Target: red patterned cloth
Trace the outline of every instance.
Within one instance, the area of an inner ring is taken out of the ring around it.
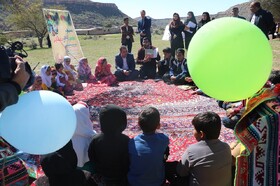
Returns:
[[[109,87],[105,85],[92,84],[88,84],[84,91],[80,92],[75,91],[75,95],[67,98],[73,104],[81,100],[87,102],[91,107],[90,109],[95,131],[99,132],[100,128],[98,122],[98,114],[101,107],[107,104],[115,104],[124,108],[128,116],[128,125],[124,133],[131,137],[138,135],[141,131],[137,124],[138,115],[143,108],[147,106],[153,106],[157,108],[161,115],[161,127],[160,131],[168,135],[170,139],[170,152],[169,161],[180,159],[182,154],[189,145],[197,142],[193,136],[193,128],[191,124],[192,118],[198,113],[206,111],[213,111],[222,116],[224,115],[224,110],[220,109],[214,99],[196,95],[191,95],[191,90],[187,91],[180,89],[174,85],[167,85],[162,81],[146,80],[143,82],[132,81],[126,82],[121,82],[118,87]],[[222,128],[220,139],[227,142],[231,142],[235,139],[233,135],[233,130]]]

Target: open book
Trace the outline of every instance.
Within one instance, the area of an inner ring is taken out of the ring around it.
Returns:
[[[156,49],[145,49],[145,57],[150,56],[150,58],[157,58],[158,52],[158,48],[154,48]]]

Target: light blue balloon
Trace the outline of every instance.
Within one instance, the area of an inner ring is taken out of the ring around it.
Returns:
[[[0,126],[1,136],[16,148],[30,154],[45,154],[53,152],[64,146],[73,136],[76,126],[76,116],[73,108],[69,102],[65,98],[58,94],[50,91],[43,91],[34,91],[20,96],[18,103],[7,107],[2,113],[0,120]]]

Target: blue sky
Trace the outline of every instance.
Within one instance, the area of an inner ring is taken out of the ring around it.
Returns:
[[[140,10],[146,10],[146,15],[150,16],[150,17],[159,19],[160,18],[171,18],[174,12],[178,12],[181,17],[185,17],[188,11],[193,11],[195,15],[201,15],[203,11],[208,11],[211,15],[228,9],[230,7],[237,4],[248,2],[248,0],[97,0],[96,2],[111,3],[115,3],[122,12],[133,18],[140,16]]]

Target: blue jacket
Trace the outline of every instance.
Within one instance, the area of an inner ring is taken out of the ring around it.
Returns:
[[[187,60],[185,59],[181,62],[180,62],[176,59],[173,61],[172,62],[170,68],[170,73],[169,71],[170,76],[176,76],[176,78],[177,80],[182,78],[183,77],[190,77],[190,76],[187,65]]]
[[[150,32],[151,24],[151,19],[146,17],[144,19],[144,23],[143,25],[143,21],[141,18],[138,22],[138,32],[141,33],[141,32],[145,34],[146,34],[146,36],[152,35],[151,34],[151,30]]]
[[[126,59],[127,59],[127,63],[129,70],[130,71],[134,71],[135,69],[135,60],[133,54],[128,53]],[[120,54],[119,54],[115,56],[115,67],[117,71],[122,71],[123,69],[123,60]]]

